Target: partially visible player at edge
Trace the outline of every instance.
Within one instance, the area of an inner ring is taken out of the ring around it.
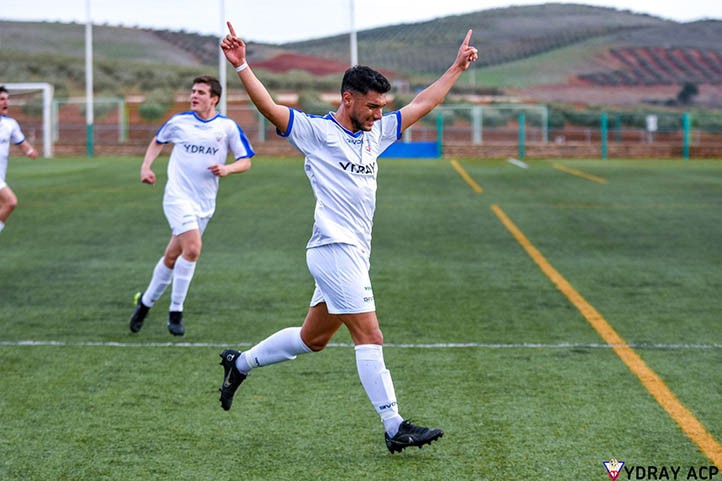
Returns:
[[[11,142],[19,146],[22,152],[29,158],[37,158],[37,153],[31,144],[27,141],[16,120],[7,116],[9,100],[9,92],[5,86],[0,86],[0,232],[3,230],[8,219],[11,214],[17,206],[18,200],[15,194],[5,181]]]
[[[220,177],[247,171],[251,166],[251,158],[255,153],[241,128],[232,120],[217,113],[216,108],[222,94],[222,86],[218,80],[210,76],[202,76],[194,79],[190,97],[190,111],[175,115],[162,126],[148,146],[140,172],[140,181],[154,186],[157,178],[150,167],[168,142],[174,144],[167,167],[168,175],[163,201],[163,210],[172,231],[171,237],[164,254],[154,268],[151,280],[145,291],[136,295],[136,308],[130,320],[130,330],[135,333],[140,330],[150,309],[172,281],[171,299],[167,326],[170,333],[177,336],[184,335],[183,314],[184,304],[201,250],[201,237],[214,212]],[[225,165],[229,150],[233,154],[235,162]]]
[[[220,44],[227,59],[235,68],[251,100],[262,114],[305,156],[305,169],[316,199],[313,233],[307,247],[307,263],[316,285],[303,326],[279,331],[244,352],[228,349],[221,353],[224,375],[220,398],[222,408],[229,411],[236,390],[252,369],[292,359],[301,354],[321,351],[343,324],[348,329],[355,345],[357,370],[365,391],[384,424],[386,446],[392,454],[410,446],[423,446],[443,436],[443,431],[414,425],[400,416],[391,376],[385,365],[382,351],[383,337],[379,325],[369,276],[371,237],[376,191],[377,157],[400,137],[401,133],[441,103],[455,82],[478,56],[477,49],[469,45],[472,33],[470,29],[460,47],[453,65],[438,79],[400,110],[382,115],[390,85],[384,76],[368,67],[356,66],[346,71],[341,86],[341,102],[336,112],[329,112],[325,117],[313,116],[277,104],[246,62],[246,46],[228,21],[229,33]]]

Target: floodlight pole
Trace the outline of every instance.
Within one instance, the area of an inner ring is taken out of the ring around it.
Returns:
[[[683,127],[683,158],[688,161],[690,157],[690,141],[691,119],[689,113],[685,112],[682,117]]]
[[[227,93],[226,89],[227,85],[227,67],[225,57],[222,50],[219,47],[218,52],[218,57],[219,81],[221,85],[223,94],[222,94],[218,105],[218,109],[222,115],[227,115]],[[221,41],[224,37],[226,27],[225,0],[219,0],[220,22],[220,28],[219,32]]]
[[[357,35],[355,21],[355,0],[350,0],[350,6],[349,4],[350,14],[350,59],[351,67],[358,65],[358,56]]]
[[[601,129],[601,151],[602,159],[608,159],[608,115],[605,111],[601,115],[600,125]]]
[[[87,157],[93,157],[93,131],[94,117],[93,94],[93,63],[92,58],[93,54],[92,43],[92,25],[90,5],[90,0],[86,0],[86,8],[87,20],[85,30],[85,59],[86,81],[86,124],[87,146]]]
[[[519,138],[518,147],[518,153],[520,160],[524,160],[525,156],[526,146],[526,134],[525,130],[526,126],[525,117],[525,112],[521,111],[519,114],[518,121],[519,127],[518,134]]]

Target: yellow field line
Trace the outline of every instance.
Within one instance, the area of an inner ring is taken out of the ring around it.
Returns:
[[[607,180],[601,177],[596,176],[579,170],[568,167],[558,163],[554,163],[553,167],[557,169],[579,177],[596,182],[601,183],[607,183]]]
[[[450,163],[456,170],[463,179],[478,193],[482,193],[483,191],[482,187],[477,183],[474,180],[459,163],[455,160],[451,160]]]
[[[602,338],[611,346],[619,357],[638,378],[647,390],[668,413],[684,432],[717,467],[722,469],[722,447],[693,414],[682,404],[659,376],[651,369],[602,316],[599,312],[584,299],[574,288],[545,258],[531,243],[498,205],[492,205],[491,209],[544,273],[581,313]]]

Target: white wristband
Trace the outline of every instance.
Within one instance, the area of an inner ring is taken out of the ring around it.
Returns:
[[[237,67],[235,67],[235,70],[238,72],[240,72],[247,68],[248,66],[247,62],[244,61],[244,63]]]

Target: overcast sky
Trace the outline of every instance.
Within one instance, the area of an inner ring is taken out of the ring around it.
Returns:
[[[350,7],[353,0],[94,0],[89,0],[93,23],[120,26],[136,26],[214,34],[219,34],[221,27],[221,4],[225,3],[225,17],[232,21],[239,35],[253,41],[276,43],[314,38],[346,32],[350,29]],[[539,1],[516,0],[512,2],[492,0],[355,0],[357,30],[402,23],[411,23],[440,17],[493,8],[544,3]],[[722,2],[718,0],[603,0],[573,1],[557,0],[553,3],[576,3],[625,9],[683,22],[709,18],[722,20]],[[87,0],[1,0],[0,19],[7,20],[75,21],[84,24],[87,19],[86,8]]]

